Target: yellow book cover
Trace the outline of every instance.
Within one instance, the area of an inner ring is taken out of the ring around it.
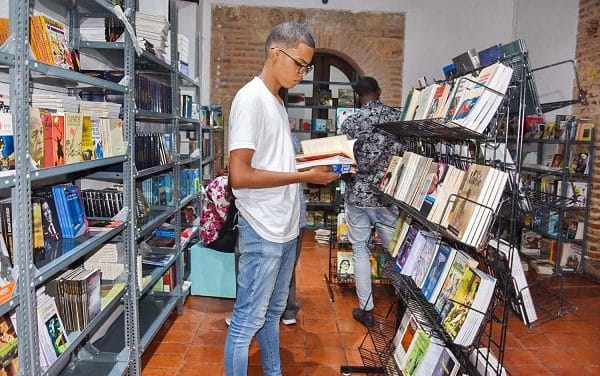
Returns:
[[[94,160],[94,142],[92,134],[92,124],[91,117],[87,115],[83,115],[82,126],[81,151],[82,160]]]
[[[65,120],[65,164],[76,163],[80,162],[82,159],[82,141],[83,119],[83,115],[79,113],[74,113],[64,112]]]

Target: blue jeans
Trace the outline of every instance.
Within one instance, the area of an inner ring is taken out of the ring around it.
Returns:
[[[387,249],[393,234],[398,215],[398,209],[395,207],[374,207],[366,208],[346,205],[347,222],[349,231],[349,240],[352,245],[353,253],[354,273],[355,285],[360,307],[365,310],[372,310],[374,306],[373,300],[371,296],[372,292],[371,275],[370,252],[368,248],[368,243],[371,233],[372,226],[374,226],[381,238],[382,243],[385,249]]]
[[[224,357],[226,376],[247,376],[248,352],[251,339],[256,335],[258,340],[262,360],[263,374],[267,376],[281,376],[279,329],[279,322],[286,305],[291,277],[294,266],[296,251],[296,239],[283,243],[275,243],[261,238],[252,228],[244,218],[240,216],[238,225],[240,258],[237,279],[238,292],[226,340]]]

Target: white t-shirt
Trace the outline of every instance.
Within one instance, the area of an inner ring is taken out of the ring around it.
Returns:
[[[239,90],[232,103],[229,122],[229,150],[244,149],[254,149],[254,154],[250,165],[257,169],[281,172],[296,172],[295,156],[286,109],[281,102],[276,99],[259,77],[256,77]],[[287,242],[297,237],[299,232],[299,212],[298,183],[279,187],[255,189],[234,189],[233,192],[236,197],[236,205],[243,216],[260,236],[267,240],[279,243]]]

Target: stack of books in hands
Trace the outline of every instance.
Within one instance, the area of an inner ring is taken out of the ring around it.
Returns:
[[[296,156],[296,166],[298,170],[308,169],[317,166],[331,166],[333,172],[340,173],[354,173],[356,162],[353,151],[353,147],[355,140],[350,140],[344,135],[320,138],[301,141],[303,153]]]

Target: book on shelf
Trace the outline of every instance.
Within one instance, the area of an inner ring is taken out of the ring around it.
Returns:
[[[509,300],[512,307],[516,312],[521,314],[524,323],[533,323],[538,319],[536,310],[531,292],[529,288],[529,284],[525,275],[525,271],[517,247],[513,246],[503,239],[498,240],[494,238],[488,242],[488,246],[499,252],[503,259],[507,264],[509,268],[513,283],[513,288],[514,298]]]
[[[590,162],[589,153],[572,151],[571,154],[571,158],[569,162],[569,170],[574,173],[583,174],[589,174],[589,166]]]
[[[438,192],[444,184],[445,177],[448,170],[448,164],[444,162],[440,162],[436,164],[437,168],[431,177],[429,185],[425,193],[425,196],[419,210],[421,214],[425,217],[427,217],[431,211],[436,200],[438,195]]]
[[[123,247],[123,243],[105,243],[102,247],[88,255],[85,259],[82,267],[87,270],[92,270],[99,269],[101,272],[101,276],[102,280],[113,282],[121,276],[125,270]]]
[[[443,278],[443,283],[439,292],[439,294],[435,300],[435,308],[442,317],[445,317],[447,312],[450,308],[449,302],[452,300],[459,286],[466,269],[470,267],[476,268],[477,262],[464,252],[457,250],[446,275]]]
[[[339,129],[345,120],[349,117],[355,113],[359,111],[360,110],[352,107],[338,107],[336,110],[336,120],[337,128]]]
[[[571,181],[567,181],[566,186],[566,192],[564,192],[563,187],[562,180],[557,183],[556,195],[559,196],[565,197],[572,200],[566,206],[573,207],[587,207],[588,182]]]
[[[478,54],[475,49],[471,49],[467,51],[460,54],[453,58],[452,57],[452,62],[456,70],[456,74],[461,75],[465,73],[469,72],[480,66]]]
[[[5,376],[17,376],[18,360],[18,340],[16,331],[10,316],[9,314],[4,314],[0,319],[0,333],[2,334],[0,344],[0,368]]]
[[[447,227],[449,215],[451,211],[452,205],[451,197],[457,194],[466,172],[453,166],[448,166],[443,183],[438,188],[435,200],[426,219],[435,224],[439,224],[444,227]]]
[[[496,356],[489,348],[485,347],[481,347],[479,348],[474,348],[469,355],[469,361],[475,366],[477,370],[480,375],[492,375],[507,376],[508,374],[506,370],[499,362]]]
[[[30,17],[30,42],[33,55],[36,60],[49,65],[60,67],[66,69],[79,70],[77,51],[69,49],[67,39],[68,37],[65,30],[65,25],[45,15],[35,15]]]
[[[420,328],[418,328],[408,349],[406,355],[402,369],[402,374],[409,376],[414,376],[418,374],[419,367],[420,367],[430,346],[430,337]]]
[[[70,342],[65,330],[63,322],[54,298],[46,294],[44,286],[36,290],[37,306],[37,315],[39,339],[40,359],[40,364],[44,370],[55,362],[58,358],[69,346]]]
[[[287,104],[297,106],[305,106],[306,104],[305,94],[303,93],[288,93],[287,96]]]
[[[582,257],[583,253],[582,246],[579,244],[569,242],[561,243],[561,256],[560,265],[562,270],[577,271],[579,270],[582,261]]]
[[[379,187],[380,190],[389,195],[393,195],[398,179],[398,175],[401,170],[402,156],[392,156],[389,162]]]
[[[337,251],[337,272],[338,278],[351,278],[354,276],[354,272],[353,251],[343,251],[339,250],[341,251]]]
[[[60,114],[55,114],[45,113],[41,115],[43,127],[44,137],[44,167],[51,167],[65,164],[64,139],[64,115]]]
[[[395,258],[398,254],[402,245],[403,245],[406,235],[411,227],[412,217],[405,215],[400,215],[398,219],[397,223],[388,247],[388,252]]]
[[[81,160],[94,160],[94,144],[92,128],[92,120],[90,116],[84,115],[82,119],[81,145]]]
[[[353,107],[354,105],[354,90],[350,88],[338,88],[338,97],[337,106],[340,107]]]
[[[593,129],[594,129],[594,123],[590,122],[578,122],[577,124],[575,137],[575,141],[591,141]]]
[[[14,136],[14,132],[11,113],[4,112],[0,112],[0,171],[15,170],[15,155]]]
[[[505,186],[508,176],[505,172],[486,166],[475,164],[471,164],[468,169],[449,214],[448,223],[448,230],[461,241],[472,246],[477,247],[481,241],[490,222],[494,215]]]
[[[336,234],[337,238],[337,242],[340,243],[345,242],[343,243],[349,242],[348,235],[349,231],[345,212],[341,212],[337,214]]]
[[[413,120],[417,107],[418,102],[419,102],[422,90],[414,88],[412,88],[407,97],[403,110],[401,117],[401,121],[409,121]]]
[[[39,169],[45,167],[44,162],[44,131],[39,109],[33,106],[29,106],[29,151],[32,162],[35,169]]]
[[[333,106],[332,93],[331,89],[324,88],[320,88],[318,92],[318,99],[319,105],[324,106]]]
[[[65,164],[76,163],[82,161],[82,144],[83,122],[83,115],[79,113],[74,113],[64,112],[64,124],[65,130],[64,134],[65,150]]]
[[[16,285],[17,273],[10,256],[9,251],[4,239],[4,236],[0,236],[0,304],[3,304],[9,300],[13,295]]]
[[[431,106],[434,101],[434,98],[438,90],[441,86],[435,83],[425,87],[421,92],[414,115],[413,120],[420,120],[425,119]]]
[[[89,233],[87,218],[83,205],[78,187],[71,184],[61,184],[52,186],[52,193],[54,198],[62,234],[63,238],[76,238]]]
[[[570,239],[579,240],[583,239],[584,232],[585,228],[585,223],[584,221],[572,220],[567,219],[567,238]]]

